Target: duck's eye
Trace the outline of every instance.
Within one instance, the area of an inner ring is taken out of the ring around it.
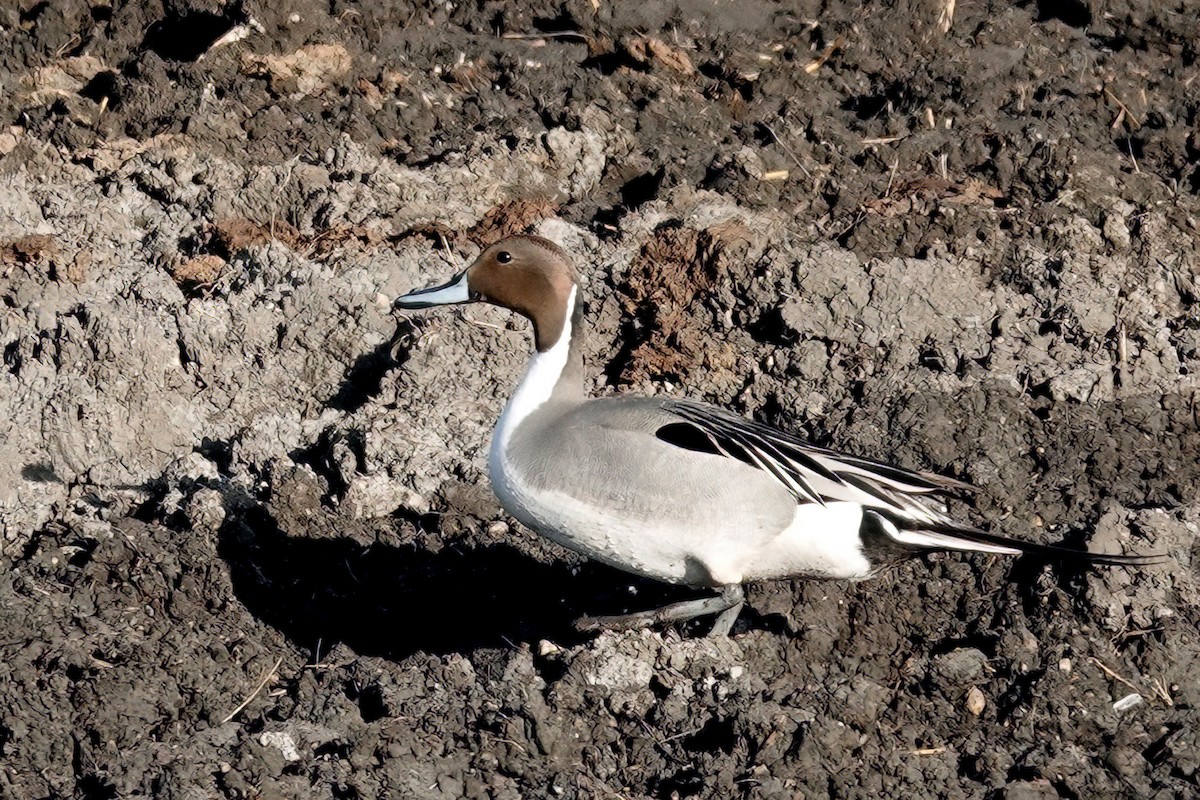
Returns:
[[[501,264],[509,264],[512,260],[512,256],[510,252],[506,251],[501,251],[496,254],[496,261]]]

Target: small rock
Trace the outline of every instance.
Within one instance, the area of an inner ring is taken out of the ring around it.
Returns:
[[[20,142],[23,132],[22,128],[15,126],[9,126],[8,128],[0,131],[0,156],[6,155],[14,149]]]
[[[1114,712],[1121,713],[1142,704],[1144,701],[1142,696],[1137,693],[1131,693],[1114,702],[1112,706]]]
[[[1125,216],[1116,211],[1111,211],[1106,216],[1103,223],[1103,236],[1118,253],[1128,250],[1131,243],[1131,235]]]
[[[966,698],[966,709],[972,715],[977,717],[981,715],[986,706],[986,700],[982,691],[977,687],[972,687],[968,692]]]
[[[300,754],[290,733],[279,731],[268,731],[261,733],[260,742],[263,746],[277,748],[285,760],[289,762],[300,760]]]

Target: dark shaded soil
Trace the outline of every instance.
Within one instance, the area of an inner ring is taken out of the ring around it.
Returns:
[[[1190,798],[1200,795],[1200,250],[1200,9],[1190,2],[959,2],[947,34],[936,3],[488,2],[483,3],[21,0],[0,8],[0,555],[0,796],[13,798],[734,797]],[[395,319],[388,299],[451,273],[483,243],[531,229],[575,252],[588,284],[594,390],[675,393],[710,399],[829,445],[974,482],[982,492],[958,512],[1007,535],[1118,552],[1167,552],[1166,566],[1101,572],[983,557],[933,556],[861,585],[801,582],[755,586],[732,639],[707,641],[700,627],[584,638],[570,628],[577,615],[642,608],[688,596],[590,564],[541,541],[502,515],[483,475],[488,434],[530,346],[524,326],[489,308]]]

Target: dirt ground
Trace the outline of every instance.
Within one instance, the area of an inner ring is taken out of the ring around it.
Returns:
[[[735,2],[249,0],[231,8],[203,0],[0,0],[0,728],[0,796],[7,798],[1010,798],[1200,797],[1200,6],[1190,0],[958,0],[947,32],[938,0]],[[530,349],[527,326],[492,308],[393,316],[390,297],[447,276],[493,238],[529,229],[572,250],[587,282],[594,391],[670,393],[715,401],[830,446],[954,476],[982,487],[958,512],[1003,534],[1110,551],[1169,554],[1161,568],[1088,570],[984,556],[931,555],[865,584],[798,582],[755,586],[732,638],[708,641],[700,628],[580,637],[570,621],[686,596],[575,558],[518,527],[499,510],[483,474],[490,429]]]

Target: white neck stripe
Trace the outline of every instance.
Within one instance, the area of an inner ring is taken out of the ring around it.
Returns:
[[[565,306],[565,320],[558,341],[546,352],[535,351],[523,376],[505,408],[495,429],[492,446],[493,452],[505,447],[512,433],[520,423],[550,398],[568,362],[572,331],[572,322],[577,288],[573,284]]]

